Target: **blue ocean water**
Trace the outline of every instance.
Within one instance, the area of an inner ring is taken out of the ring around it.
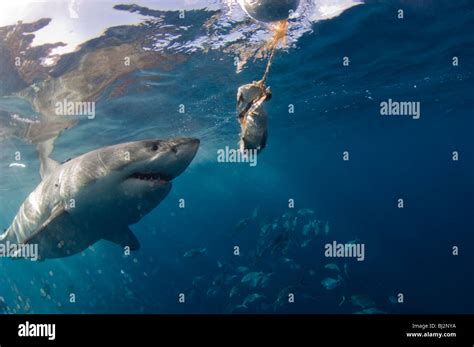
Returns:
[[[82,254],[67,258],[38,262],[2,260],[0,268],[0,293],[11,312],[54,313],[219,313],[226,312],[269,313],[352,313],[362,309],[350,302],[351,295],[369,296],[379,310],[389,313],[473,313],[474,305],[473,235],[474,175],[473,131],[474,5],[471,1],[367,2],[329,20],[319,22],[287,52],[277,52],[268,81],[274,96],[266,105],[269,116],[269,139],[254,168],[247,164],[217,163],[217,151],[226,146],[237,147],[239,128],[235,112],[235,91],[241,85],[261,77],[266,61],[249,62],[242,72],[236,75],[233,56],[217,51],[191,53],[188,60],[172,71],[139,71],[162,76],[149,89],[131,88],[123,97],[100,99],[95,121],[84,121],[58,138],[52,157],[63,160],[105,145],[146,138],[184,136],[201,138],[201,147],[193,163],[174,183],[170,195],[151,213],[132,228],[143,247],[126,257],[117,246],[101,241]],[[39,182],[37,154],[32,146],[17,140],[2,142],[0,224],[7,228],[23,200]],[[321,233],[306,247],[292,245],[287,253],[255,258],[262,224],[305,207],[314,210],[316,218],[329,224],[329,234]],[[331,241],[345,242],[358,238],[365,246],[365,260],[324,258],[324,244]],[[380,116],[380,103],[389,99],[421,102],[421,119],[404,116]],[[239,265],[270,276],[267,285],[248,288],[242,285]],[[339,287],[327,291],[321,284],[322,279],[335,275],[323,267],[329,262],[347,270]],[[12,171],[7,168],[14,150],[21,150],[28,169]],[[277,304],[279,295],[286,287],[296,295],[294,303]],[[257,211],[257,218],[243,231],[235,232],[235,224]],[[29,107],[15,99],[3,99],[2,107],[25,110]],[[187,250],[205,248],[207,253],[190,259],[182,256]],[[264,296],[246,308],[238,307],[253,293]],[[388,299],[402,293],[405,302],[395,304]],[[281,265],[282,258],[291,259],[297,266]],[[397,9],[403,6],[405,19],[397,19]],[[397,208],[397,199],[404,198],[404,209]],[[231,288],[239,287],[239,294],[230,297]],[[180,104],[186,105],[186,114],[177,112]],[[459,57],[459,66],[452,66],[453,56]],[[341,64],[346,55],[350,61],[349,67]],[[185,294],[185,303],[178,302],[180,292]],[[295,209],[289,209],[288,200],[294,199]],[[452,160],[454,150],[460,154],[457,162]],[[343,152],[348,151],[350,160],[343,161]],[[185,199],[185,208],[179,208],[179,199]],[[70,303],[70,294],[75,293],[76,303]],[[234,255],[234,246],[240,247],[240,255]],[[453,246],[459,247],[459,255],[453,255]]]

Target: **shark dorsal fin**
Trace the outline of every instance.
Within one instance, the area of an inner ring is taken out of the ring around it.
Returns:
[[[61,165],[61,164],[50,158],[46,158],[41,161],[40,174],[42,179],[43,179],[58,167]]]
[[[61,165],[54,160],[49,157],[53,149],[54,139],[50,139],[43,142],[37,144],[37,148],[39,156],[40,162],[40,174],[42,179],[43,179],[58,167]]]

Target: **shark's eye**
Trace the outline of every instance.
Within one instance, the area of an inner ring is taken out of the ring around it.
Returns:
[[[158,149],[158,145],[157,144],[153,144],[151,148],[152,151],[157,151]]]

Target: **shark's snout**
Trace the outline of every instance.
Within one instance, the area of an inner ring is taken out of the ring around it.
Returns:
[[[131,179],[135,181],[146,182],[148,187],[155,187],[166,186],[171,181],[185,171],[194,158],[199,148],[200,140],[193,138],[175,138],[166,140],[147,140],[135,143],[138,155],[143,159],[129,166],[125,180]]]
[[[192,160],[196,154],[200,144],[200,140],[199,139],[191,138],[185,138],[181,139],[178,139],[174,140],[175,144],[172,147],[177,156],[183,156],[188,157]]]
[[[178,176],[187,168],[194,158],[198,150],[200,143],[200,139],[190,138],[177,138],[169,141],[169,146],[171,153],[172,151],[171,157],[174,164],[169,166],[169,172],[165,173],[172,179]]]

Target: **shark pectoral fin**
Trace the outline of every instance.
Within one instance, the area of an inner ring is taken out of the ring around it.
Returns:
[[[30,235],[21,243],[30,243],[30,242],[34,243],[32,240],[48,227],[54,224],[59,224],[69,217],[69,214],[63,206],[58,205],[54,207],[46,221],[41,224],[37,229],[30,233]]]
[[[114,228],[111,228],[110,232],[103,236],[103,239],[112,242],[121,246],[122,247],[129,247],[132,251],[140,249],[140,244],[138,240],[131,230],[126,226],[123,228],[118,229]]]
[[[267,131],[266,130],[262,138],[260,146],[260,150],[262,150],[266,147],[268,135]]]

